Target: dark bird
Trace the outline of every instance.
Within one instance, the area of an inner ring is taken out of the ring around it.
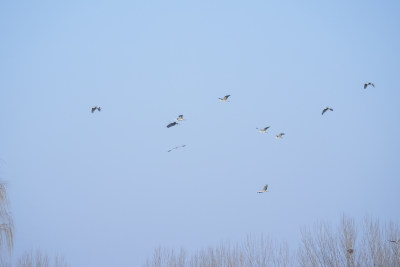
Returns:
[[[262,129],[258,128],[255,128],[260,131],[258,132],[265,133],[266,133],[267,129],[271,127],[269,126]]]
[[[177,122],[173,122],[171,123],[170,123],[165,127],[169,128],[178,124]]]
[[[93,107],[92,107],[91,111],[93,114],[96,110],[97,109],[99,111],[101,111],[101,107],[95,106]]]
[[[354,251],[354,249],[349,248],[348,250],[347,248],[347,252],[350,254],[352,254]]]
[[[183,115],[179,115],[177,119],[177,121],[183,121],[184,119],[183,120]]]
[[[261,191],[257,191],[257,193],[262,193],[267,192],[268,184],[266,184]]]
[[[400,244],[400,238],[399,240],[395,241],[397,240],[386,240],[389,242],[397,244]]]
[[[227,100],[230,96],[231,95],[227,95],[223,98],[219,98],[221,102],[227,102]]]
[[[333,109],[328,107],[325,107],[322,112],[322,116],[326,111],[329,111],[327,110],[333,111]]]
[[[375,87],[374,83],[370,82],[368,82],[364,84],[364,88],[365,90],[368,86],[369,85],[373,86],[374,87]]]
[[[277,135],[276,138],[278,139],[282,139],[283,135],[285,135],[285,133],[281,133]]]
[[[187,145],[181,145],[183,146],[178,146],[171,149],[166,152],[171,152],[172,150],[182,148],[186,146]]]

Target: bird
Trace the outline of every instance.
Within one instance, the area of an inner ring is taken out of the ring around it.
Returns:
[[[348,250],[347,248],[347,252],[350,254],[352,254],[354,251],[354,249],[349,248]]]
[[[230,96],[231,95],[227,95],[225,96],[223,97],[225,98],[219,98],[221,102],[227,102],[227,100]]]
[[[93,107],[92,107],[91,111],[93,114],[96,110],[97,109],[99,111],[101,111],[101,107],[95,106]]]
[[[276,138],[278,139],[282,139],[282,136],[286,134],[285,133],[281,133],[277,135]]]
[[[325,107],[322,112],[322,116],[326,111],[329,111],[327,110],[333,111],[333,109],[328,107]]]
[[[389,242],[397,244],[400,244],[400,238],[399,240],[395,241],[397,240],[386,240]]]
[[[371,86],[375,87],[374,83],[370,82],[368,82],[364,84],[364,88],[365,90],[368,86],[369,85],[373,85]]]
[[[173,122],[171,123],[170,123],[165,127],[169,128],[178,124],[177,122]]]
[[[268,184],[266,184],[261,191],[257,191],[257,193],[262,193],[267,192]]]
[[[265,133],[266,133],[267,129],[271,127],[269,126],[262,129],[258,128],[255,128],[260,131],[258,132]]]
[[[171,149],[166,152],[171,152],[172,150],[176,149],[187,146],[185,145],[181,145],[183,146],[178,146]]]
[[[177,121],[183,121],[184,119],[183,120],[183,115],[178,115]]]

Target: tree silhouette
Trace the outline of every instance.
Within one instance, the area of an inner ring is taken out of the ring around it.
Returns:
[[[13,220],[11,214],[9,210],[9,204],[7,194],[6,184],[4,182],[0,182],[0,246],[2,250],[6,248],[10,254],[11,254],[14,244],[14,225]]]

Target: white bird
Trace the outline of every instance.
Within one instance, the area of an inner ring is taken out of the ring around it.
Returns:
[[[329,110],[332,111],[333,111],[333,109],[329,107],[325,107],[322,112],[322,114],[323,116],[325,112]]]
[[[257,191],[257,193],[260,193],[269,192],[267,191],[268,185],[267,183],[261,191]]]
[[[262,129],[258,128],[255,128],[260,131],[258,132],[265,133],[266,133],[267,129],[271,127],[269,126]]]
[[[368,86],[369,85],[373,85],[371,86],[375,87],[374,83],[370,82],[368,82],[364,84],[364,88],[365,90]]]
[[[185,145],[181,145],[183,146],[178,146],[171,149],[166,152],[171,152],[172,150],[176,149],[187,146]]]
[[[184,119],[183,120],[183,115],[178,115],[177,121],[183,121]]]
[[[96,109],[100,112],[101,111],[101,107],[95,106],[93,107],[92,107],[91,111],[93,114],[96,110]]]
[[[230,96],[231,95],[227,95],[225,96],[223,97],[225,98],[219,98],[221,102],[227,102],[227,100]]]
[[[282,136],[286,134],[285,133],[281,133],[277,135],[276,138],[278,139],[282,139]]]

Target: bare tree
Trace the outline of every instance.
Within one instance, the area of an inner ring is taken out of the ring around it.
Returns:
[[[188,256],[188,254],[182,249],[177,255],[173,249],[165,249],[159,248],[155,250],[152,259],[148,259],[144,266],[149,267],[162,267],[166,266],[171,267],[183,267],[187,266],[192,267],[218,266],[241,267],[251,267],[284,266],[291,266],[289,254],[289,250],[287,244],[279,245],[271,239],[262,235],[257,237],[248,235],[245,240],[235,245],[230,244],[225,242],[214,248],[212,247],[198,251]]]
[[[0,249],[0,267],[9,267],[13,266],[10,262],[9,257],[3,253],[5,248],[8,252],[8,256],[10,256],[14,246],[14,224],[9,207],[6,184],[4,182],[0,182]],[[67,265],[65,260],[61,257],[55,257],[54,264],[50,264],[50,260],[47,254],[43,254],[39,251],[37,251],[35,257],[33,256],[33,252],[26,252],[17,260],[16,267],[48,267],[52,266],[57,267],[66,267]]]
[[[345,266],[349,267],[380,266],[400,266],[400,230],[398,225],[392,222],[381,227],[379,221],[367,218],[361,223],[357,225],[353,219],[343,215],[338,226],[334,227],[324,222],[319,222],[310,227],[305,227],[301,232],[301,243],[296,253],[290,250],[287,244],[282,242],[277,243],[266,235],[255,236],[249,235],[242,241],[235,244],[223,243],[215,248],[211,247],[189,254],[182,249],[179,253],[175,253],[173,249],[156,249],[152,258],[147,260],[146,267],[159,267],[163,266],[174,267],[212,267],[217,266],[240,267],[295,266]]]
[[[8,251],[10,255],[11,254],[14,244],[14,225],[13,220],[11,214],[9,210],[9,204],[7,194],[6,185],[4,182],[0,182],[0,248],[4,249],[5,247]]]
[[[350,267],[357,266],[400,266],[400,247],[398,244],[389,242],[387,240],[399,238],[399,228],[397,224],[391,223],[381,227],[378,220],[374,220],[369,218],[365,218],[361,227],[356,227],[354,220],[343,215],[341,223],[336,232],[332,232],[332,227],[325,223],[319,223],[312,229],[306,229],[302,231],[302,243],[299,250],[299,266],[346,266]]]
[[[33,251],[27,251],[18,259],[16,264],[15,267],[67,267],[68,265],[63,257],[56,256],[53,260],[46,254],[44,254],[38,250],[37,250],[35,254]]]
[[[342,260],[341,264],[342,263],[346,265],[343,266],[353,267],[355,266],[354,255],[355,248],[357,235],[354,219],[349,218],[343,215],[341,221],[341,223],[338,229],[339,238],[340,244],[340,257]],[[345,259],[345,262],[342,261]]]

